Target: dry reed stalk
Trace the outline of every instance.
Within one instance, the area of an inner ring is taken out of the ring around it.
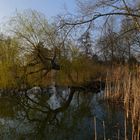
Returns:
[[[132,92],[133,94],[131,96],[131,110],[130,108],[131,112],[132,126],[132,137],[134,140],[138,140],[140,139],[139,136],[139,129],[140,121],[139,123],[140,117],[140,88],[139,90],[140,85],[140,81],[138,77],[134,77],[132,82],[133,84],[132,88]]]
[[[140,134],[140,96],[140,69],[138,66],[137,69],[132,73],[131,74],[128,67],[124,67],[126,68],[119,70],[117,74],[117,79],[116,77],[111,79],[111,77],[107,78],[106,81],[105,98],[103,99],[110,101],[108,102],[112,101],[115,103],[120,102],[120,99],[124,98],[123,99],[124,106],[125,112],[125,139],[127,139],[127,132],[126,134],[127,129],[127,125],[126,123],[128,119],[130,120],[131,118],[132,128],[132,140],[139,140]]]
[[[103,120],[103,129],[104,133],[103,131],[104,135],[104,140],[106,140],[106,136],[105,127],[105,122]]]
[[[129,140],[127,138],[127,121],[125,116],[124,127],[125,125],[125,140]]]
[[[95,139],[93,140],[97,140],[97,136],[96,123],[96,117],[94,117],[94,130],[95,138],[94,136]]]
[[[131,88],[131,74],[127,76],[128,78],[128,80],[124,79],[125,80],[124,83],[124,105],[126,112],[126,116],[128,119],[129,113],[129,106],[130,100],[130,96],[131,90],[130,92]]]
[[[118,140],[120,140],[120,129],[118,129]]]
[[[111,75],[107,74],[106,83],[105,94],[106,100],[114,101],[112,102],[118,101],[118,99],[121,99],[122,95],[121,91],[122,89],[121,90],[122,84],[122,79],[124,71],[123,73],[122,68],[117,68],[116,70],[109,72],[112,74],[109,74]]]

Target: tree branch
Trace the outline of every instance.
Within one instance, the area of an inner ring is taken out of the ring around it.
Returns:
[[[135,17],[140,18],[140,15],[131,13],[124,13],[118,12],[114,12],[112,13],[98,14],[93,16],[91,19],[83,21],[73,22],[74,23],[70,22],[72,23],[68,22],[64,23],[64,25],[62,26],[69,25],[75,25],[73,26],[85,24],[93,21],[101,17],[113,15],[112,16],[114,15],[127,16]]]

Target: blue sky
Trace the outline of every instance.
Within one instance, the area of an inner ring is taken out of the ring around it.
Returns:
[[[75,4],[75,0],[1,0],[0,3],[0,22],[3,21],[3,20],[8,18],[8,17],[13,15],[16,10],[19,11],[26,9],[34,9],[39,11],[45,14],[47,18],[50,18],[55,16],[60,13],[61,14],[63,14],[66,10],[66,9],[70,12],[74,12],[75,8],[76,10]]]

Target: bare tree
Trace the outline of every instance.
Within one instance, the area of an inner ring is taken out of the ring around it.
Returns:
[[[60,67],[56,62],[57,55],[57,51],[59,48],[60,40],[58,39],[55,27],[51,25],[47,22],[47,20],[44,15],[37,12],[37,11],[28,10],[21,13],[17,13],[17,15],[10,20],[10,25],[12,25],[13,26],[11,32],[20,40],[22,51],[22,58],[27,58],[24,65],[32,67],[36,67],[38,64],[39,68],[40,69],[34,70],[28,73],[29,74],[37,73],[42,71],[45,75],[46,74],[53,69],[58,70],[60,69]],[[29,57],[24,57],[27,56]]]

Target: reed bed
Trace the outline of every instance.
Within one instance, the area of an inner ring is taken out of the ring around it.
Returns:
[[[132,128],[132,140],[140,140],[140,67],[135,67],[135,69],[131,69],[131,71],[129,67],[117,67],[119,68],[115,68],[115,70],[110,70],[108,73],[106,80],[106,84],[105,93],[103,97],[103,99],[109,103],[112,103],[122,105],[125,111],[125,125],[124,123],[125,129],[125,140],[127,140],[127,132],[128,126],[127,128],[128,122],[132,121],[131,122]]]

